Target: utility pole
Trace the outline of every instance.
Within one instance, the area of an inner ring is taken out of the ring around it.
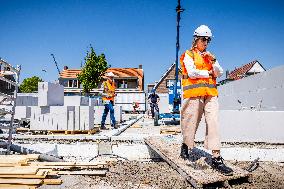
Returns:
[[[52,56],[57,69],[59,76],[60,74],[60,70],[58,66],[58,62],[57,64],[54,54],[51,54],[51,56]]]
[[[179,69],[178,65],[179,61],[179,51],[180,47],[179,40],[179,31],[180,25],[181,13],[186,9],[181,8],[180,1],[181,0],[178,0],[178,4],[176,8],[177,18],[177,26],[176,45],[176,52],[175,69],[175,77],[174,94],[173,112],[174,113],[178,113],[179,115],[179,106],[181,102],[181,99],[177,92],[177,85],[179,80],[178,79]]]

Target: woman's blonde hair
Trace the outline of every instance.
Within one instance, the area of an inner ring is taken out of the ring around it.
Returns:
[[[194,36],[192,43],[191,50],[195,48],[197,43],[198,37]]]

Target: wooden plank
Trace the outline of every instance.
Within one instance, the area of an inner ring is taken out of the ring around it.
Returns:
[[[134,124],[129,128],[142,128],[142,125],[138,124]]]
[[[0,184],[0,188],[11,189],[36,189],[36,186],[21,185],[9,184]]]
[[[62,184],[62,180],[60,179],[43,179],[43,184],[50,185],[61,185]]]
[[[63,166],[47,166],[41,165],[43,166],[39,165],[38,166],[34,165],[36,166],[28,166],[31,167],[39,169],[45,169],[60,170],[70,170],[75,168],[82,169],[95,169],[102,168],[106,167],[104,165],[90,166],[81,166],[77,165]]]
[[[92,171],[86,170],[82,170],[84,171],[54,171],[50,172],[51,174],[64,175],[90,175],[101,176],[105,176],[107,171],[108,170],[90,170]]]
[[[0,180],[0,184],[14,184],[29,185],[39,185],[43,183],[43,180],[41,179],[14,179],[16,178],[10,179],[5,179],[1,178]]]
[[[49,174],[48,173],[52,171],[52,169],[42,169],[41,171],[41,169],[35,174],[20,174],[16,175],[18,174],[12,175],[14,174],[6,175],[2,175],[1,173],[0,178],[21,178],[40,179],[47,178],[45,177]]]
[[[161,127],[160,130],[160,134],[171,134],[178,135],[176,134],[181,133],[181,128],[176,126],[172,127],[168,126],[169,127]]]
[[[32,174],[36,174],[39,168],[37,167],[0,167],[0,174],[3,175],[20,175],[27,174],[31,175]]]
[[[107,165],[107,163],[105,162],[30,162],[29,165],[34,166],[83,166],[81,167],[86,166],[92,166],[103,165]]]
[[[17,161],[15,162],[10,162],[4,163],[0,163],[0,167],[10,167],[19,166],[23,166],[28,165],[28,161],[23,162],[25,161]]]
[[[224,182],[228,180],[236,179],[249,176],[248,172],[227,162],[225,163],[229,166],[234,170],[234,174],[231,176],[226,176],[214,170],[209,166],[206,167],[208,168],[198,169],[192,165],[195,165],[187,160],[186,161],[179,157],[180,149],[180,145],[178,141],[173,138],[163,137],[150,137],[146,139],[145,138],[145,142],[176,170],[187,180],[196,188],[199,188],[207,184],[219,182]],[[193,154],[198,156],[201,154]]]
[[[58,134],[71,135],[82,134],[91,135],[96,133],[99,132],[100,128],[99,130],[99,127],[94,127],[93,129],[89,130],[48,130],[46,131],[48,135],[49,134]]]

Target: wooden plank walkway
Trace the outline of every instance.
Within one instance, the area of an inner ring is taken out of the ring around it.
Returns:
[[[176,170],[188,181],[196,188],[202,188],[206,185],[216,183],[222,183],[224,186],[229,187],[228,180],[234,180],[242,178],[250,178],[250,173],[238,167],[233,165],[228,162],[225,163],[234,170],[234,174],[231,176],[226,176],[212,169],[204,160],[204,164],[197,162],[205,158],[209,159],[208,156],[209,154],[203,151],[196,149],[194,155],[196,159],[200,158],[195,162],[191,162],[188,160],[184,160],[179,157],[180,151],[180,143],[172,137],[150,137],[145,139],[146,144],[155,151],[170,165]]]

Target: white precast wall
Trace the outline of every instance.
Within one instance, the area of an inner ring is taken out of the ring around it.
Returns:
[[[284,66],[280,66],[264,72],[254,75],[235,81],[222,85],[218,87],[219,95],[219,99],[220,109],[225,110],[253,109],[261,110],[265,111],[269,110],[274,111],[284,111],[284,99],[283,101],[284,93]]]
[[[261,111],[241,110],[243,111],[235,110],[220,110],[219,120],[220,124],[220,133],[222,142],[256,142],[279,143],[284,143],[284,111]],[[204,140],[205,130],[205,121],[203,117],[196,135],[196,140]]]
[[[14,118],[19,120],[24,119],[30,118],[31,116],[31,107],[25,106],[16,106],[15,109],[15,113]]]
[[[141,91],[130,91],[126,92],[117,92],[117,96],[115,98],[115,105],[123,106],[122,107],[122,111],[133,111],[133,108],[132,103],[134,102],[138,102],[139,104],[139,105],[138,111],[142,111],[145,112],[146,110],[146,105],[145,92]]]
[[[79,130],[89,130],[93,129],[94,125],[94,111],[93,107],[85,106],[52,106],[36,107],[31,107],[30,130],[68,130],[72,131]]]
[[[56,83],[44,82],[39,82],[38,85],[38,106],[63,106],[64,104],[64,86],[61,85]]]
[[[89,99],[88,97],[80,96],[64,96],[64,105],[67,106],[89,106]]]
[[[94,128],[94,107],[92,106],[78,106],[80,107],[76,107],[75,116],[75,127],[77,128],[76,125],[77,123],[78,125],[78,119],[80,120],[79,124],[79,129],[76,129],[77,130],[90,130]],[[79,112],[78,110],[79,108]]]
[[[17,95],[16,102],[16,106],[37,106],[38,104],[38,94],[36,93],[18,93]]]

